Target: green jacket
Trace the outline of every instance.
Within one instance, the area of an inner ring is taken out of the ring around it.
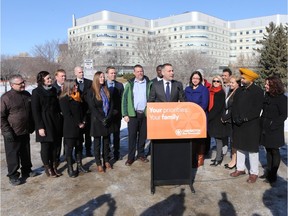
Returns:
[[[123,118],[125,116],[134,117],[136,116],[136,112],[134,108],[134,97],[133,92],[134,82],[135,78],[131,79],[130,79],[125,86],[125,87],[122,98],[121,105],[122,110],[122,114]],[[152,82],[151,82],[147,76],[143,76],[146,81],[146,96],[148,102],[148,100],[150,91]],[[146,114],[146,107],[145,109],[145,116]]]

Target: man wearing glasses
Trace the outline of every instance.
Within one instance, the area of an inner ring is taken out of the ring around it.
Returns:
[[[10,183],[14,186],[21,184],[20,175],[18,171],[21,165],[22,178],[33,177],[38,174],[31,170],[32,167],[30,151],[30,135],[34,130],[34,126],[31,109],[31,94],[25,90],[25,82],[21,75],[12,75],[9,80],[11,90],[2,95],[1,100],[1,128],[2,134],[4,138],[4,143],[6,156],[6,160],[8,168],[8,172],[7,177],[9,177]]]

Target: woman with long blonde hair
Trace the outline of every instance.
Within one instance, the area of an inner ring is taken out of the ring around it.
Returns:
[[[230,88],[230,91],[225,101],[225,106],[224,111],[222,115],[221,120],[225,127],[224,126],[224,130],[225,136],[226,136],[230,137],[231,149],[232,147],[231,154],[231,161],[228,163],[224,165],[226,169],[232,169],[236,168],[236,150],[233,146],[232,131],[232,116],[231,114],[232,110],[233,98],[237,89],[238,89],[241,84],[241,78],[238,76],[231,75],[229,84]]]
[[[112,169],[111,165],[109,162],[109,135],[114,132],[114,125],[112,124],[113,106],[113,102],[111,99],[109,91],[106,85],[104,72],[98,70],[94,75],[94,76],[91,88],[87,93],[86,99],[89,105],[89,108],[91,112],[91,134],[94,138],[94,154],[98,172],[102,173],[106,170]],[[100,151],[101,147],[101,139],[102,137],[103,160],[102,164]]]

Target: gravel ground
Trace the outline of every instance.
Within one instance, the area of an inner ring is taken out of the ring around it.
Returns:
[[[31,137],[31,149],[33,169],[42,174],[33,178],[28,178],[24,184],[17,186],[11,186],[8,182],[4,148],[1,144],[1,216],[25,215],[29,216],[66,215],[72,216],[85,215],[95,215],[136,216],[140,215],[153,216],[183,215],[188,216],[198,215],[205,216],[225,215],[229,216],[238,215],[256,216],[277,215],[282,216],[287,215],[287,145],[281,148],[281,162],[278,181],[272,186],[259,179],[254,185],[246,183],[247,175],[236,178],[228,176],[231,171],[224,169],[224,164],[230,160],[228,153],[221,166],[209,167],[210,159],[205,159],[205,165],[197,170],[191,170],[195,176],[194,186],[196,193],[192,194],[189,185],[157,186],[155,194],[151,194],[150,185],[150,163],[144,163],[137,161],[130,167],[124,165],[127,155],[127,129],[123,128],[121,132],[121,152],[123,159],[116,162],[113,169],[103,174],[97,173],[94,157],[84,158],[83,162],[92,172],[81,175],[74,179],[68,177],[65,162],[61,163],[60,168],[64,175],[58,178],[47,178],[43,172],[42,163],[40,159],[40,145],[35,140],[34,133]],[[260,148],[260,159],[259,166],[261,175],[266,163],[264,148]],[[211,156],[215,155],[214,148]]]

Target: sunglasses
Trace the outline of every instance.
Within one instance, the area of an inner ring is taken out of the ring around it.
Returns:
[[[218,80],[214,80],[211,82],[216,83],[214,82],[220,83],[222,81]]]

